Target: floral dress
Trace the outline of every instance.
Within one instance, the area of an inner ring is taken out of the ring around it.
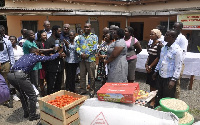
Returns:
[[[106,79],[106,74],[104,62],[101,60],[99,60],[99,62],[97,70],[97,78],[95,78],[99,81],[105,81]],[[108,46],[104,40],[103,43],[99,46],[98,53],[101,55],[107,55],[107,50]]]

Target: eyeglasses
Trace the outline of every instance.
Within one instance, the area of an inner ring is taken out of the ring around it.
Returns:
[[[155,35],[157,34],[150,34],[150,36]]]

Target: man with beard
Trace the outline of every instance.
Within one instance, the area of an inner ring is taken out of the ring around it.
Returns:
[[[90,97],[92,97],[94,96],[95,82],[95,71],[96,65],[95,61],[96,61],[95,55],[97,50],[98,40],[98,36],[92,33],[91,32],[91,25],[90,23],[86,23],[84,27],[84,34],[80,35],[79,36],[77,42],[77,49],[76,49],[78,54],[79,54],[81,58],[80,67],[80,93],[78,94],[86,94],[86,77],[87,71],[89,76],[90,82],[90,87],[91,85],[89,92],[90,90]]]
[[[63,52],[57,59],[50,61],[46,62],[46,72],[47,88],[47,94],[51,94],[60,90],[61,90],[62,77],[63,73],[64,66],[63,57],[65,57],[65,55]],[[47,49],[59,46],[61,45],[61,41],[59,40],[61,32],[61,27],[56,25],[55,24],[52,28],[52,34],[46,42],[45,49]],[[55,53],[53,52],[52,52],[48,54],[50,54],[50,55]]]

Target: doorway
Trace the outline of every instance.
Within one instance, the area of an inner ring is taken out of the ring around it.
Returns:
[[[144,40],[143,39],[143,34],[144,26],[144,22],[130,22],[130,28],[131,26],[134,30],[134,37],[138,39],[140,41]]]
[[[5,34],[8,35],[8,31],[7,22],[6,16],[2,15],[0,15],[0,25],[3,25],[5,28]]]

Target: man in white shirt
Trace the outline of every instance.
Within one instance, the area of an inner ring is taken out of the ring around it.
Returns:
[[[180,80],[182,76],[184,68],[184,61],[186,54],[188,45],[188,41],[185,36],[181,33],[183,27],[183,23],[181,22],[175,22],[173,26],[174,30],[176,30],[179,35],[178,36],[176,39],[175,43],[178,44],[183,51],[183,57],[182,55],[183,60],[182,58],[183,62],[182,67],[179,80],[177,81],[176,90],[175,97],[178,98],[179,98],[180,94]]]
[[[44,30],[47,34],[47,39],[51,36],[52,32],[50,25],[50,22],[48,21],[44,21],[44,25],[42,26],[44,26]],[[35,35],[35,40],[37,40],[37,32]]]

